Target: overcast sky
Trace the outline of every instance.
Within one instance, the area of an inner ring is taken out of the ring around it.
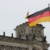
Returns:
[[[5,30],[7,36],[11,36],[11,32],[12,34],[13,32],[15,37],[15,33],[14,28],[18,25],[19,25],[27,21],[25,18],[27,12],[29,11],[29,14],[31,14],[35,12],[43,9],[47,7],[48,7],[48,3],[50,3],[50,0],[0,0],[0,35],[2,35]],[[50,22],[46,23],[42,23],[43,26],[46,27],[44,31],[44,33],[47,37],[47,40],[50,44]]]

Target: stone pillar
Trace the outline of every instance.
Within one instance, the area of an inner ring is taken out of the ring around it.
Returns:
[[[30,45],[28,45],[28,50],[32,50],[32,46]]]

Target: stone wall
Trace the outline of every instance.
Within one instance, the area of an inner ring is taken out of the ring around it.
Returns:
[[[17,47],[10,46],[0,45],[0,50],[29,50],[27,48]]]

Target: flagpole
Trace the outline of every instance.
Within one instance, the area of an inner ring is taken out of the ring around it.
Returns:
[[[48,5],[49,9],[50,7],[50,2]]]
[[[50,16],[50,3],[48,4],[49,10],[49,16]],[[49,21],[50,21],[50,17],[49,17]]]

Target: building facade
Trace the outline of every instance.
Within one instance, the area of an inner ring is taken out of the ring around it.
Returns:
[[[13,33],[11,37],[5,36],[5,31],[2,36],[1,34],[0,36],[0,50],[48,50],[49,45],[46,40],[46,36],[44,34],[44,28],[46,27],[44,27],[40,24],[35,25],[37,26],[29,27],[27,23],[28,22],[24,23],[18,26],[14,29],[16,33],[16,37],[13,37]]]

